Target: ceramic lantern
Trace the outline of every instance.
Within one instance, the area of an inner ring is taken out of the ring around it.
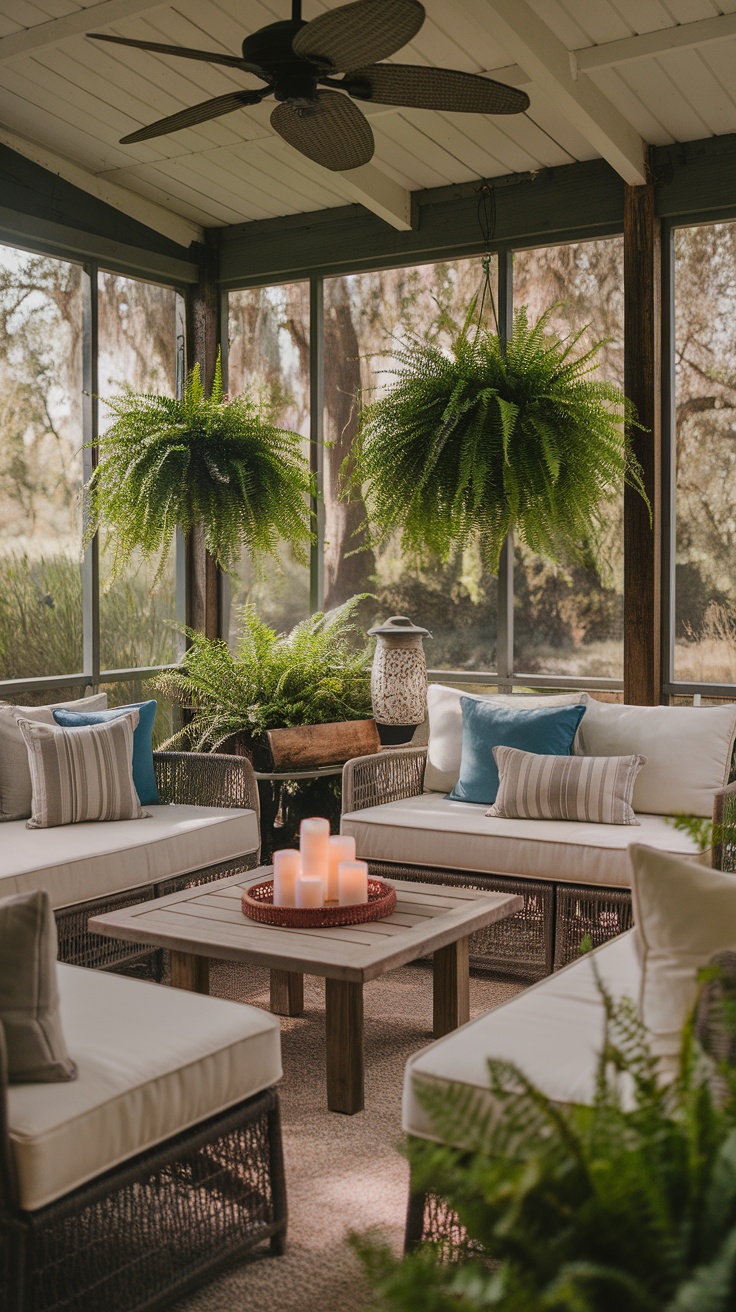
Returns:
[[[371,676],[371,693],[373,710],[382,744],[397,744],[409,741],[418,725],[424,721],[427,711],[427,673],[422,638],[432,635],[426,629],[415,625],[406,616],[392,616],[381,625],[370,628],[369,634],[376,637],[377,641]]]

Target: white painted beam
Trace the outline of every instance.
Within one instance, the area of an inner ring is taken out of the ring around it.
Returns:
[[[586,73],[630,61],[665,54],[671,51],[693,48],[736,36],[736,12],[670,27],[577,50],[570,53],[575,69]]]
[[[409,231],[411,227],[411,205],[410,192],[402,187],[375,165],[371,163],[340,174],[329,173],[332,178],[337,178],[338,188],[344,191],[348,197],[361,204],[396,229],[400,231]]]
[[[647,181],[645,144],[633,126],[590,80],[573,78],[569,51],[549,26],[540,19],[525,0],[455,0],[488,30],[493,31],[506,51],[529,75],[534,85],[565,118],[571,123],[629,184],[642,185]]]
[[[194,241],[204,241],[204,229],[197,224],[114,182],[98,177],[71,161],[4,128],[0,127],[0,143],[78,188],[186,248]]]
[[[410,192],[397,183],[377,166],[370,163],[345,172],[332,171],[310,160],[280,138],[274,138],[273,147],[302,171],[319,180],[329,184],[331,190],[343,196],[345,200],[359,203],[399,231],[411,231],[411,203]]]
[[[102,2],[6,36],[0,39],[0,62],[23,55],[32,54],[35,50],[56,45],[70,37],[79,36],[150,10],[164,7],[168,0],[102,0]]]

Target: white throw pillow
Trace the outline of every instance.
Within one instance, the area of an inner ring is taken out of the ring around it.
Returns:
[[[40,707],[29,707],[0,704],[0,821],[6,821],[30,818],[32,806],[32,785],[26,745],[16,722],[16,715],[20,714],[38,723],[55,724],[52,712],[55,708],[82,710],[107,710],[107,693],[101,693],[84,698]]]
[[[461,696],[503,705],[510,704],[523,709],[541,706],[567,706],[580,704],[584,694],[576,693],[554,695],[470,694],[460,689],[438,684],[429,684],[427,697],[429,726],[429,739],[424,784],[425,790],[446,793],[451,792],[459,780],[462,748],[462,719]]]
[[[683,1026],[697,995],[697,974],[713,954],[725,949],[736,950],[736,877],[705,867],[697,862],[674,856],[640,844],[629,847],[632,870],[632,892],[636,935],[641,967],[639,1006],[641,1018],[650,1033],[653,1053],[659,1058],[663,1073],[670,1074],[676,1070]]]
[[[634,812],[661,815],[679,813],[707,817],[712,815],[714,793],[728,782],[736,728],[736,704],[712,707],[633,706],[601,702],[583,693],[586,708],[573,748],[573,754],[597,757],[639,754],[648,758],[636,780],[633,800]]]

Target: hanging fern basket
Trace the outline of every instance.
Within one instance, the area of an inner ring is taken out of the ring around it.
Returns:
[[[378,543],[399,531],[404,552],[417,558],[432,552],[443,560],[477,541],[485,566],[497,571],[502,546],[510,530],[533,550],[554,561],[596,558],[604,504],[619,495],[625,481],[645,496],[640,470],[629,448],[628,431],[636,422],[632,408],[617,385],[594,376],[602,343],[576,354],[582,332],[564,341],[549,332],[550,309],[532,326],[523,307],[516,314],[508,343],[483,325],[472,322],[477,303],[472,301],[464,327],[448,355],[435,345],[417,341],[396,353],[396,380],[387,395],[365,408],[361,418],[357,473]]]
[[[203,527],[206,548],[223,569],[231,568],[244,549],[254,559],[280,555],[285,542],[304,564],[312,538],[309,504],[313,484],[299,434],[275,427],[250,397],[244,395],[228,400],[224,395],[219,354],[210,396],[202,386],[198,364],[190,372],[182,398],[138,393],[128,390],[106,402],[115,419],[98,443],[99,463],[86,488],[85,547],[104,524],[114,551],[108,585],[121,574],[136,550],[146,559],[158,558],[159,578],[179,527],[186,534]]]

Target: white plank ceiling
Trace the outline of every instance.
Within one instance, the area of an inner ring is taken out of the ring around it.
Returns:
[[[377,139],[370,173],[333,174],[303,159],[276,137],[268,123],[273,101],[137,146],[120,147],[118,138],[153,120],[213,96],[257,82],[221,67],[92,43],[83,35],[88,30],[240,54],[241,39],[259,26],[290,16],[290,0],[25,0],[0,0],[0,139],[159,228],[181,238],[201,226],[217,226],[332,207],[360,198],[373,209],[372,197],[380,192],[396,220],[402,195],[408,191],[593,158],[604,152],[598,137],[525,57],[524,14],[533,28],[541,19],[567,51],[577,51],[577,86],[596,89],[593,116],[602,108],[646,143],[661,145],[736,131],[736,18],[735,0],[518,0],[508,21],[519,22],[521,43],[500,44],[497,22],[510,12],[504,0],[424,0],[428,18],[415,40],[395,57],[399,61],[497,73],[527,90],[532,102],[528,114],[505,118],[364,106]],[[335,6],[336,0],[304,0],[305,19]],[[648,45],[631,39],[653,33]]]

